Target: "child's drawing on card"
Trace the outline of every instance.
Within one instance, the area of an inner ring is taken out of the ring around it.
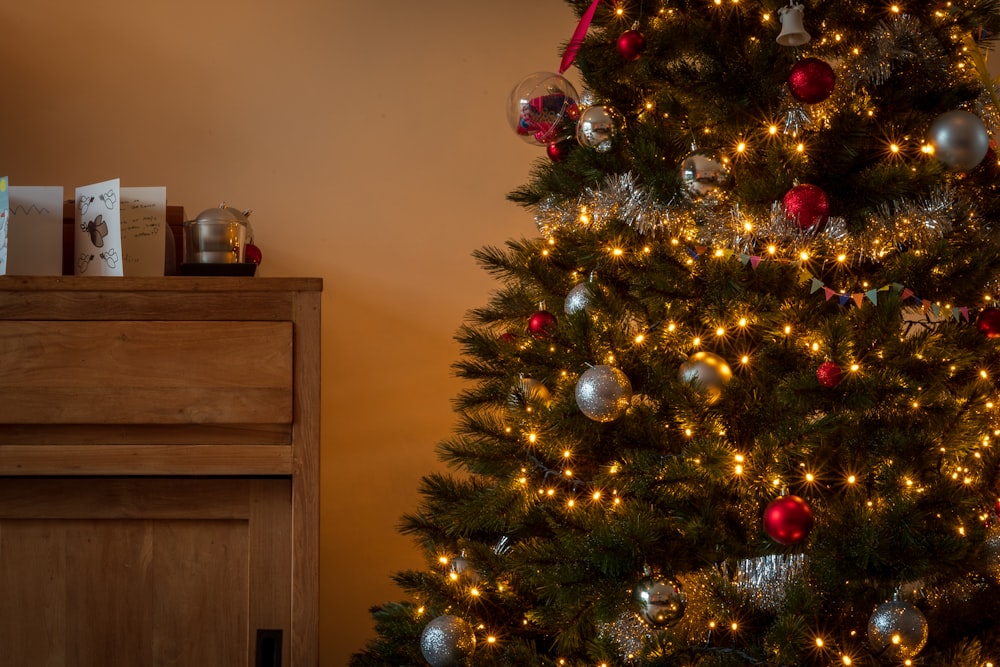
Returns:
[[[76,191],[76,218],[75,253],[78,259],[75,268],[77,275],[96,275],[123,276],[121,258],[122,254],[121,217],[118,205],[120,198],[120,179],[114,179],[109,181],[78,187]]]
[[[7,275],[7,258],[8,236],[10,214],[8,180],[8,176],[0,177],[0,275]]]

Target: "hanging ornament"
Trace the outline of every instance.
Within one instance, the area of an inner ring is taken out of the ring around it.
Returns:
[[[530,411],[538,407],[547,408],[551,403],[551,394],[547,387],[541,382],[532,378],[521,378],[511,392],[508,398],[508,406],[513,409],[518,409]]]
[[[983,122],[974,114],[961,110],[953,110],[940,115],[935,119],[930,128],[928,139],[934,150],[935,157],[948,168],[958,171],[970,171],[982,162],[989,149],[989,134]]]
[[[795,99],[806,104],[815,104],[825,100],[833,93],[836,77],[832,67],[824,61],[810,56],[799,61],[793,66],[788,78],[789,90]]]
[[[794,495],[783,495],[770,502],[764,511],[763,520],[764,529],[768,536],[776,542],[786,545],[796,544],[807,537],[814,525],[814,519],[811,509],[803,499]]]
[[[579,144],[584,147],[591,148],[600,153],[606,152],[612,149],[616,135],[620,127],[620,123],[616,113],[612,110],[604,106],[597,105],[588,108],[580,114],[576,129],[576,137]]]
[[[803,27],[804,10],[801,4],[791,1],[787,6],[781,8],[777,12],[782,28],[776,40],[779,45],[793,47],[797,47],[806,44],[811,40],[811,36]]]
[[[842,369],[834,362],[830,361],[826,361],[819,366],[816,372],[817,379],[822,386],[829,388],[836,387],[840,382],[842,378]]]
[[[573,144],[571,140],[563,140],[555,141],[548,144],[546,151],[548,158],[554,163],[560,163],[568,156]]]
[[[687,156],[680,165],[680,179],[689,195],[694,199],[715,199],[721,192],[729,187],[732,182],[728,159],[710,152],[697,150]]]
[[[919,306],[907,306],[901,310],[903,337],[909,337],[927,332],[934,331],[937,327],[944,319],[940,314],[936,314],[932,308]]]
[[[452,615],[442,615],[432,620],[425,627],[421,635],[421,652],[426,661],[433,667],[460,667],[475,651],[476,639],[472,625],[465,620]]]
[[[564,310],[566,314],[570,315],[589,310],[591,306],[593,298],[589,283],[583,282],[573,287],[568,293],[564,301]]]
[[[546,146],[571,136],[579,114],[578,95],[572,84],[561,75],[549,72],[537,72],[526,77],[516,84],[508,99],[508,121],[517,134],[530,144]]]
[[[1000,308],[987,308],[980,313],[976,320],[976,326],[977,330],[988,338],[995,338],[1000,337]]]
[[[639,618],[648,625],[658,628],[664,628],[673,625],[683,617],[685,610],[686,602],[682,586],[677,580],[661,575],[648,574],[633,588],[633,597],[637,610]]]
[[[528,323],[528,332],[537,339],[545,339],[550,337],[555,330],[557,323],[556,317],[551,313],[545,310],[539,310],[530,317]]]
[[[260,265],[262,258],[262,253],[259,247],[251,243],[247,243],[244,247],[244,261],[250,263]]]
[[[627,62],[632,62],[638,59],[642,54],[646,45],[646,37],[633,26],[633,28],[621,34],[616,43],[617,50],[621,57]]]
[[[576,402],[582,413],[594,421],[607,422],[616,420],[626,412],[630,404],[632,396],[632,385],[625,373],[618,369],[607,365],[598,365],[587,370],[580,376],[575,389]]]
[[[926,644],[928,637],[928,625],[924,614],[912,604],[899,600],[894,600],[878,606],[870,618],[868,625],[868,638],[873,650],[892,660],[908,660],[916,656]]]
[[[797,224],[800,229],[805,230],[813,228],[820,228],[827,220],[829,213],[829,202],[826,193],[817,186],[809,184],[801,184],[793,187],[784,195],[782,203],[786,216]]]
[[[709,403],[715,403],[720,397],[724,386],[731,378],[732,374],[730,368],[723,358],[711,352],[700,351],[693,354],[680,366],[679,377],[682,382],[690,385],[703,394]]]
[[[449,575],[454,580],[473,585],[477,584],[481,579],[481,575],[467,558],[464,555],[453,558],[449,563]]]

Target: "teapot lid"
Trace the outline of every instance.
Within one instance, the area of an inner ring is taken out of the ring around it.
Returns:
[[[233,207],[227,206],[224,202],[217,207],[207,209],[201,212],[197,217],[196,222],[217,223],[232,222],[236,222],[244,225],[248,225],[248,217],[251,212],[250,210],[242,211]]]

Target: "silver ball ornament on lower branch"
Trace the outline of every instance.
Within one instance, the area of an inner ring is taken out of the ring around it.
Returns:
[[[989,149],[989,134],[983,122],[974,114],[961,110],[953,110],[940,115],[931,124],[928,138],[934,149],[934,155],[940,162],[951,169],[959,171],[970,171],[982,162]]]
[[[606,365],[598,365],[587,370],[580,376],[575,389],[576,402],[582,413],[594,421],[607,422],[616,420],[626,412],[630,404],[632,396],[632,386],[626,374],[619,369]]]
[[[928,626],[926,618],[920,610],[910,603],[899,600],[895,600],[881,604],[877,607],[870,618],[867,631],[869,642],[873,650],[890,659],[897,660],[909,660],[921,651],[928,639]]]
[[[576,134],[577,141],[581,146],[593,149],[600,153],[606,152],[612,149],[617,135],[621,127],[621,122],[616,113],[608,107],[598,105],[590,107],[582,112],[577,123]]]
[[[639,618],[644,622],[652,627],[661,628],[669,627],[681,619],[685,613],[686,602],[682,586],[678,581],[662,575],[649,575],[640,580],[633,590],[633,598]]]
[[[443,615],[437,617],[428,623],[421,635],[421,651],[424,658],[432,667],[461,667],[471,657],[475,649],[476,641],[474,629],[470,623],[458,617],[451,615]]]
[[[710,152],[702,151],[695,151],[687,156],[681,163],[679,174],[682,183],[688,195],[693,199],[699,201],[705,200],[715,201],[728,189],[732,182],[728,159]]]
[[[711,352],[700,351],[691,355],[680,367],[679,378],[683,383],[688,384],[704,395],[708,403],[714,403],[721,398],[723,387],[728,383],[732,376],[731,369],[723,358]]]

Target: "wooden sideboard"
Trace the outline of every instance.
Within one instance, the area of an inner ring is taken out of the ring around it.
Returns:
[[[4,667],[141,665],[186,666],[314,667],[318,666],[320,278],[68,277],[0,277],[0,651]]]

